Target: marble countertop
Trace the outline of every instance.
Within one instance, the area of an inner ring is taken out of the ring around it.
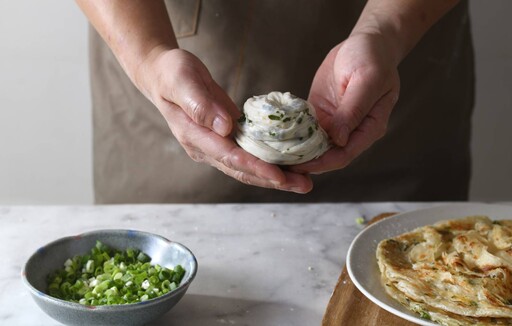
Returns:
[[[23,264],[36,249],[55,239],[88,231],[113,228],[134,229],[156,233],[185,245],[195,253],[199,264],[198,273],[188,292],[176,307],[151,325],[183,325],[187,326],[212,325],[320,325],[326,306],[343,266],[348,248],[352,240],[363,228],[355,222],[358,217],[370,218],[383,212],[401,212],[437,205],[432,203],[376,203],[372,204],[279,204],[163,205],[69,206],[0,206],[0,246],[3,265],[0,271],[0,325],[60,325],[39,309],[22,283],[20,275]]]

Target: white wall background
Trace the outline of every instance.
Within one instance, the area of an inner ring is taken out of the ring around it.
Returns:
[[[91,111],[90,107],[87,54],[87,25],[85,19],[73,1],[52,0],[42,1],[31,0],[19,1],[0,0],[0,204],[78,203],[92,203],[91,130]]]
[[[477,0],[471,0],[471,7],[474,43],[476,55],[476,104],[473,119],[473,138],[472,142],[473,162],[473,175],[470,194],[471,199],[485,201],[512,201],[512,195],[512,31],[512,22],[510,18],[512,11],[512,1],[508,0],[481,1]]]
[[[33,0],[17,1],[0,0],[0,204],[92,204],[91,121],[87,59],[87,23],[73,1],[52,0],[40,1]],[[512,2],[508,0],[480,1],[472,0],[471,4],[477,67],[477,100],[474,117],[473,148],[473,177],[471,185],[471,199],[482,201],[512,201],[512,38],[510,34],[512,26],[509,16],[512,11]]]

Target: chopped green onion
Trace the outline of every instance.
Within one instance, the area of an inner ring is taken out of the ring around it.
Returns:
[[[141,251],[137,257],[137,260],[143,263],[149,262],[152,259],[144,253],[142,252]]]
[[[158,265],[150,265],[151,258],[142,251],[130,248],[123,251],[112,249],[98,241],[89,254],[82,256],[76,256],[65,261],[62,269],[56,271],[48,276],[48,282],[47,293],[53,297],[90,306],[103,305],[114,305],[141,302],[155,298],[176,289],[186,272],[180,264],[172,269]]]
[[[362,225],[365,224],[365,219],[362,217],[357,217],[359,218],[355,218],[357,219],[355,220],[358,225]]]
[[[163,270],[161,270],[158,276],[161,281],[166,280],[170,278],[171,276],[171,272],[167,269]]]
[[[85,267],[85,272],[90,273],[92,273],[94,270],[94,260],[88,260]]]
[[[420,311],[419,314],[420,312],[420,317],[427,320],[431,320],[431,317],[429,313],[425,311]]]

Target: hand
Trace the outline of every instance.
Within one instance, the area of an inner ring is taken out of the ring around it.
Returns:
[[[154,50],[139,68],[135,77],[135,82],[141,91],[158,107],[176,138],[194,161],[207,163],[228,175],[244,183],[258,186],[302,193],[308,192],[313,187],[309,176],[281,170],[278,166],[270,164],[258,159],[237,146],[230,136],[233,128],[233,122],[240,116],[240,112],[230,98],[212,78],[207,69],[198,58],[186,51],[178,49],[165,49],[160,51]]]
[[[317,71],[310,90],[309,100],[316,109],[320,125],[325,129],[336,146],[317,159],[294,167],[290,170],[298,172],[320,173],[343,168],[385,134],[389,117],[394,106],[398,100],[399,88],[399,79],[395,51],[380,35],[364,34],[353,35],[331,50]]]

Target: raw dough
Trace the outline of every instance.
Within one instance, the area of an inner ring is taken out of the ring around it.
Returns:
[[[310,103],[289,93],[273,92],[266,95],[254,96],[246,101],[243,108],[243,114],[238,123],[239,129],[236,136],[236,141],[244,150],[269,163],[284,165],[292,165],[302,163],[317,158],[329,149],[330,145],[327,134],[318,124],[314,110]]]

